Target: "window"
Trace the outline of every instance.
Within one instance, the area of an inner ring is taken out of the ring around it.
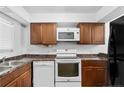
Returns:
[[[13,50],[13,46],[14,32],[14,24],[5,19],[4,19],[0,17],[0,52],[6,51],[10,51]]]

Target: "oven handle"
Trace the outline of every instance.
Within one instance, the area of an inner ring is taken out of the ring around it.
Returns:
[[[81,63],[81,61],[74,61],[76,62],[69,61],[63,62],[65,61],[57,61],[54,63]]]

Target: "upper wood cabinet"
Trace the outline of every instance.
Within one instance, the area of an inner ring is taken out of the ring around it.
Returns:
[[[92,40],[93,44],[104,44],[105,43],[104,38],[105,33],[103,32],[105,32],[104,29],[104,24],[96,24],[92,25]]]
[[[31,26],[31,44],[41,44],[42,42],[42,25],[38,23],[32,23]]]
[[[80,43],[83,44],[87,44],[92,43],[92,41],[91,34],[92,36],[91,27],[93,25],[90,24],[80,24]]]
[[[79,24],[80,30],[80,44],[104,44],[105,43],[104,38],[104,24],[102,23],[81,23]]]
[[[54,23],[31,23],[31,44],[40,44],[49,45],[52,44],[50,45],[56,44],[56,24]]]
[[[46,24],[42,24],[42,43],[45,44],[56,44],[56,24],[50,23]]]

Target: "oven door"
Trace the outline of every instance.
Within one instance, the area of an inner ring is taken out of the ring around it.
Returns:
[[[56,72],[55,74],[56,76],[56,81],[81,81],[81,62],[80,61],[76,61],[74,62],[73,60],[69,61],[70,60],[66,60],[62,61],[56,61],[55,65],[56,63],[56,70],[55,68]]]

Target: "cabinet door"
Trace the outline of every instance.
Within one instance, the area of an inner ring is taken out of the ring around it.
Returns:
[[[92,27],[92,38],[93,44],[104,44],[104,24],[94,24]]]
[[[7,87],[31,87],[31,70],[30,70],[26,72],[17,78],[6,86]]]
[[[31,70],[30,70],[26,72],[21,76],[20,76],[19,80],[21,88],[22,87],[31,87]]]
[[[82,79],[82,86],[105,86],[106,84],[106,72],[104,68],[83,68],[82,71],[82,76],[83,74]]]
[[[19,84],[16,80],[12,82],[7,85],[6,87],[20,87],[18,86]]]
[[[91,33],[92,35],[91,30],[91,24],[80,24],[80,44],[91,44],[92,43],[91,40]]]
[[[39,23],[32,23],[31,26],[31,44],[41,44],[42,42],[42,25]]]
[[[56,24],[52,23],[48,23],[46,24],[42,24],[42,29],[43,27],[42,32],[43,30],[42,35],[43,35],[42,38],[42,43],[47,45],[48,44],[56,44]]]

